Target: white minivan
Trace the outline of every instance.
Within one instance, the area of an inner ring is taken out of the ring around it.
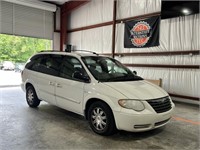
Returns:
[[[26,98],[27,102],[30,107],[37,107],[40,103],[40,101],[45,101],[62,108],[84,116],[88,121],[92,130],[96,133],[102,135],[112,135],[117,129],[134,132],[139,132],[154,129],[163,126],[169,122],[174,108],[174,104],[166,91],[155,85],[146,81],[142,78],[136,75],[118,61],[112,58],[92,53],[57,52],[53,51],[51,52],[41,52],[31,57],[28,61],[22,73],[22,88],[26,93]]]

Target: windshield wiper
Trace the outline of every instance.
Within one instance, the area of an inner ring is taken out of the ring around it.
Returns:
[[[133,81],[142,80],[144,79],[138,76],[136,76],[130,75],[132,76],[128,75],[124,75],[126,76],[121,76],[107,79],[103,80],[106,82],[113,81]]]

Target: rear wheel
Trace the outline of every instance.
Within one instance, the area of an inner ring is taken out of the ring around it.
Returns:
[[[115,123],[112,111],[108,105],[102,102],[99,101],[92,104],[91,105],[88,111],[88,118],[90,126],[95,133],[102,135],[111,135],[115,133],[116,129]]]
[[[27,102],[30,107],[34,108],[38,106],[39,106],[40,102],[40,100],[38,98],[34,88],[32,86],[28,86],[26,90],[26,98]]]

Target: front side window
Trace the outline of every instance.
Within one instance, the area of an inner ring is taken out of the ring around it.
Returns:
[[[74,77],[74,74],[78,72],[79,73],[84,77],[88,77],[88,76],[80,61],[77,58],[69,56],[64,56],[61,67],[60,72],[60,77],[66,78],[67,79],[71,79],[76,80],[78,79]]]
[[[143,80],[142,78],[135,75],[127,68],[124,66],[118,61],[117,60],[106,57],[98,56],[89,56],[85,57],[82,57],[82,59],[85,64],[89,70],[96,80],[103,82],[123,81],[132,81]]]

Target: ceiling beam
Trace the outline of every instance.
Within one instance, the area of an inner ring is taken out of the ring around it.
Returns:
[[[66,13],[64,12],[69,13],[80,7],[85,4],[91,1],[92,0],[84,0],[76,1],[70,0],[72,1],[67,2],[61,6],[63,12],[61,13]]]
[[[86,0],[74,1],[70,0],[72,1],[67,2],[61,6],[61,10],[60,23],[60,51],[63,51],[64,50],[63,46],[67,44],[67,20],[69,13],[70,13],[76,9],[77,9],[91,1],[92,0]]]

